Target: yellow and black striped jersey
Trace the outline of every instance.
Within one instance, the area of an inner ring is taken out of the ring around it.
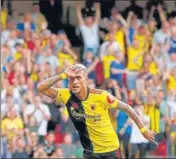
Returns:
[[[90,151],[94,153],[103,153],[113,151],[118,149],[119,147],[119,141],[116,133],[111,122],[111,120],[109,114],[109,109],[113,108],[117,108],[118,104],[118,100],[113,96],[106,91],[96,89],[92,89],[88,88],[88,94],[86,99],[84,100],[80,100],[68,89],[58,89],[58,95],[56,99],[56,103],[63,103],[67,108],[68,113],[73,123],[79,134],[82,145],[85,150]]]

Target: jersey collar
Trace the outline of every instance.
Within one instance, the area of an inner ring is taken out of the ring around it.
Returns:
[[[81,100],[70,90],[71,95],[78,101],[84,101],[88,99],[90,91],[90,89],[91,88],[87,87],[87,95],[85,99]]]

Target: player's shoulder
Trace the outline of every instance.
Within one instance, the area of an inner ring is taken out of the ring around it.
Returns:
[[[104,91],[101,89],[90,88],[90,93],[93,94],[97,94],[102,95]]]
[[[88,91],[92,94],[106,95],[109,95],[110,93],[108,91],[101,89],[90,88],[90,91]]]
[[[69,89],[67,88],[59,88],[57,89],[58,93],[58,96],[70,96],[71,94]]]

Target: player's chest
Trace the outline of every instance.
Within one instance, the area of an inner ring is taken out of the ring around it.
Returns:
[[[93,100],[80,101],[70,100],[67,104],[67,109],[71,118],[74,120],[81,121],[85,121],[96,122],[101,120],[103,115],[108,111],[104,109],[100,102]]]

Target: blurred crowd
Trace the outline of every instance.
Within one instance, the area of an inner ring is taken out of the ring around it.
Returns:
[[[134,122],[130,120],[127,114],[123,111],[111,110],[109,112],[114,128],[118,135],[121,142],[121,148],[127,158],[132,157],[144,157],[148,155],[172,156],[176,156],[176,11],[168,12],[165,4],[156,0],[148,2],[146,8],[140,7],[132,0],[130,6],[126,8],[123,12],[119,12],[115,6],[110,9],[110,16],[104,17],[101,16],[101,5],[97,2],[90,7],[82,9],[80,5],[75,8],[78,22],[75,30],[78,37],[83,43],[78,49],[71,45],[70,38],[64,29],[53,30],[48,27],[51,23],[46,16],[40,12],[40,8],[38,4],[34,3],[31,12],[25,13],[21,20],[16,22],[14,18],[9,18],[8,12],[4,7],[1,11],[1,121],[1,158],[78,158],[83,156],[83,150],[78,135],[72,123],[69,118],[66,108],[61,105],[56,105],[54,101],[38,93],[37,88],[38,82],[54,75],[62,72],[68,67],[76,62],[82,62],[88,69],[88,83],[90,87],[105,89],[121,100],[129,104],[134,108],[145,124],[149,128],[156,133],[156,140],[159,144],[157,145],[144,139]],[[68,81],[64,80],[55,84],[55,87],[68,87]],[[57,21],[56,18],[51,21]]]

